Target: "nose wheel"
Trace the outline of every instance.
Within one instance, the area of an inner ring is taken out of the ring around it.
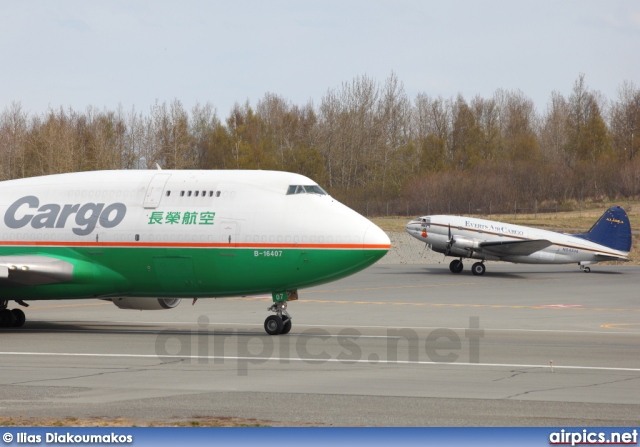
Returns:
[[[270,335],[276,335],[280,334],[283,328],[283,322],[282,318],[277,315],[272,315],[267,317],[264,323],[264,327],[266,332]]]
[[[286,310],[287,306],[286,302],[273,303],[268,309],[270,311],[275,313],[275,315],[271,315],[267,317],[264,323],[264,328],[268,335],[283,335],[289,333],[292,327],[291,317]]]

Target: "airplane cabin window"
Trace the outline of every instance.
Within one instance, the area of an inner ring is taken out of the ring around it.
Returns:
[[[216,193],[216,197],[220,197],[221,193],[222,192],[218,191]]]
[[[180,195],[182,198],[185,194],[185,191],[181,191]]]
[[[195,196],[198,197],[199,195],[199,191],[195,191]]]
[[[213,191],[209,191],[209,197],[212,197],[213,195]]]
[[[188,191],[188,194],[187,194],[190,198],[192,195],[192,191]]]
[[[172,191],[167,191],[166,194],[166,196],[170,196],[171,192]]]

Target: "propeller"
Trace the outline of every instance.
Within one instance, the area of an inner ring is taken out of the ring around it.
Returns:
[[[428,243],[425,243],[425,247],[424,245],[423,250],[421,254],[421,258],[423,257],[426,250],[428,246]]]
[[[448,227],[448,240],[446,246],[445,256],[449,255],[450,252],[453,244],[455,243],[455,238],[454,240],[451,230],[450,222],[449,224]]]

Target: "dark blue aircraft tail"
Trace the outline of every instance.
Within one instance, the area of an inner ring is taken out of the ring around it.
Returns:
[[[632,234],[628,216],[624,210],[619,206],[615,206],[608,209],[591,228],[587,233],[574,235],[618,251],[629,252],[632,244]]]

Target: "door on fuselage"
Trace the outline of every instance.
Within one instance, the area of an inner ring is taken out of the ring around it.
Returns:
[[[158,207],[160,203],[165,186],[168,180],[171,176],[171,174],[166,174],[157,174],[153,177],[148,186],[143,205],[145,209],[154,209]]]
[[[233,245],[238,244],[238,223],[234,221],[221,221],[221,243],[227,243]]]
[[[154,264],[156,276],[163,290],[167,292],[176,292],[193,291],[198,290],[198,283],[194,269],[192,258],[188,256],[163,256],[154,258]]]

